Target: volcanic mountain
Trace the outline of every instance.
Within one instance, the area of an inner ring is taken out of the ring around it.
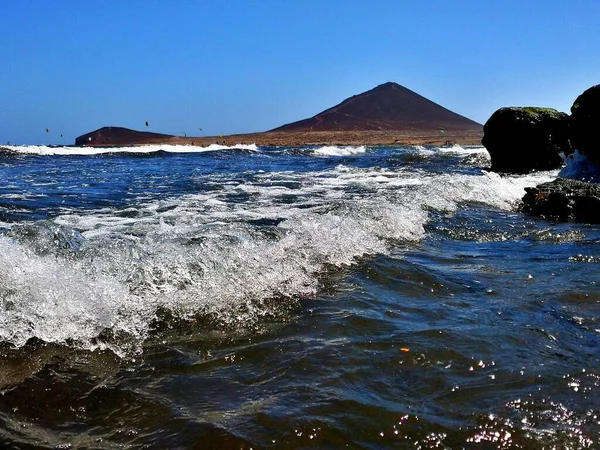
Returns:
[[[281,126],[271,131],[276,132],[344,131],[372,130],[418,132],[429,133],[434,132],[438,133],[442,130],[453,132],[482,132],[482,125],[447,109],[408,89],[394,82],[388,82],[361,94],[350,97],[339,104],[318,114],[313,117]]]

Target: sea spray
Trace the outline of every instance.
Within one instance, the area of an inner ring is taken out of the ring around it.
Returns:
[[[589,158],[576,150],[573,154],[566,157],[565,161],[566,165],[559,173],[560,177],[595,183],[600,183],[600,167],[591,161]]]
[[[68,260],[51,255],[40,256],[9,238],[0,236],[0,297],[2,304],[0,318],[0,341],[21,347],[31,338],[36,338],[45,342],[67,344],[94,348],[97,338],[107,330],[123,339],[112,349],[121,354],[129,348],[131,336],[136,341],[145,338],[147,324],[139,320],[139,311],[131,309],[133,299],[126,286],[107,276],[91,276],[75,264],[71,264]]]

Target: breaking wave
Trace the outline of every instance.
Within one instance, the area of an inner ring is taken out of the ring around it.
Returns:
[[[527,176],[505,177],[482,171],[477,174],[436,174],[408,168],[359,168],[340,165],[329,170],[306,172],[256,172],[242,181],[216,178],[204,180],[210,189],[179,196],[143,201],[123,207],[107,207],[91,210],[71,208],[50,219],[13,224],[5,223],[0,242],[0,341],[21,348],[30,338],[84,348],[109,348],[120,356],[141,351],[144,342],[168,318],[201,324],[207,318],[223,326],[253,327],[265,316],[277,315],[291,304],[319,292],[331,269],[339,271],[370,255],[385,254],[399,244],[405,245],[422,240],[431,210],[453,214],[461,203],[475,203],[510,211],[524,193],[524,188],[555,178],[556,172],[543,172]],[[347,151],[365,152],[364,146]]]
[[[113,153],[132,154],[146,154],[159,152],[174,153],[197,153],[228,150],[240,150],[256,152],[259,150],[256,144],[237,144],[233,146],[229,146],[217,144],[212,144],[206,147],[187,145],[160,145],[145,145],[126,147],[96,147],[74,146],[48,146],[38,145],[16,146],[8,145],[1,147],[5,152],[9,152],[17,154],[24,154],[49,156],[56,155],[97,155]]]

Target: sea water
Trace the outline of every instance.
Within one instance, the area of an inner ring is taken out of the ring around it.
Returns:
[[[4,146],[0,153],[0,446],[11,448],[591,448],[600,447],[600,231],[598,226],[555,223],[516,212],[525,188],[557,178],[558,170],[506,177],[489,171],[489,155],[482,147],[272,147],[215,145],[209,147],[173,146],[106,148]]]

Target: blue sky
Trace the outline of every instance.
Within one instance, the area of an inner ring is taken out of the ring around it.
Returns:
[[[456,112],[482,123],[499,107],[532,105],[551,107],[567,112],[578,94],[600,82],[600,2],[593,0],[486,1],[336,0],[168,0],[75,0],[49,1],[3,1],[0,24],[0,142],[72,144],[78,135],[109,125],[173,134],[214,135],[263,131],[313,115],[349,97],[392,80]]]

